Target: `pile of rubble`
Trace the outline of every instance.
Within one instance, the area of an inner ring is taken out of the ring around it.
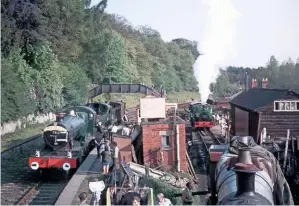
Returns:
[[[138,176],[144,176],[148,175],[149,177],[154,178],[168,184],[173,186],[177,188],[184,188],[187,182],[190,181],[188,178],[183,177],[179,177],[179,173],[177,176],[175,176],[169,173],[164,172],[150,168],[148,168],[148,172],[146,171],[147,169],[145,166],[130,162],[128,164],[131,170]]]

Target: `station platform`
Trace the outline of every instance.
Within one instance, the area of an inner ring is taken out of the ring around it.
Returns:
[[[223,136],[221,132],[221,126],[219,125],[217,125],[210,129],[211,132],[215,135]]]
[[[91,203],[92,195],[90,191],[89,190],[89,181],[95,177],[99,177],[100,173],[102,170],[102,165],[100,159],[97,158],[97,152],[96,148],[94,149],[93,149],[85,160],[82,164],[78,169],[60,195],[58,199],[55,204],[56,205],[79,205],[79,200],[78,195],[82,192],[86,192],[88,195],[88,199],[86,203],[89,204],[93,205],[93,203]]]

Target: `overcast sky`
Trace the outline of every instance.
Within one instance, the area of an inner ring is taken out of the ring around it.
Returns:
[[[299,0],[232,0],[233,6],[241,15],[236,24],[236,30],[235,49],[238,54],[227,62],[228,65],[253,67],[264,66],[269,59],[271,55],[275,55],[279,61],[287,60],[290,56],[295,62],[299,55]],[[122,15],[134,26],[147,25],[158,31],[165,41],[170,41],[175,38],[184,38],[200,42],[203,37],[204,30],[207,19],[207,7],[202,4],[202,0],[108,0],[107,12]],[[93,6],[101,0],[92,0]]]

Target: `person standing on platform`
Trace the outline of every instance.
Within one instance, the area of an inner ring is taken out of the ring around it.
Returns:
[[[111,128],[109,135],[110,137],[111,143],[113,139],[112,136],[113,138],[113,134],[117,133],[118,129],[118,128],[119,127],[114,124]]]
[[[106,145],[105,144],[105,149],[102,153],[102,157],[103,169],[103,173],[104,175],[109,173],[109,168],[112,166],[113,162],[111,153],[108,146]]]
[[[192,191],[193,188],[191,182],[188,182],[186,185],[186,187],[182,194],[182,199],[183,205],[192,205],[193,202]]]
[[[113,160],[115,166],[118,162],[119,156],[119,149],[116,142],[113,142],[114,146],[114,149]]]
[[[129,129],[127,124],[124,128],[123,126],[122,133],[122,135],[127,136],[131,135],[130,134],[130,127]]]

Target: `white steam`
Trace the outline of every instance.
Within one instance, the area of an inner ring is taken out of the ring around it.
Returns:
[[[233,43],[235,36],[235,31],[236,21],[240,14],[234,9],[232,4],[230,0],[204,0],[204,3],[209,6],[208,18],[205,29],[204,37],[198,44],[197,48],[199,52],[204,55],[199,56],[193,66],[194,72],[195,77],[198,83],[199,90],[201,97],[201,102],[205,103],[208,98],[210,91],[209,87],[211,82],[215,81],[218,71],[219,66],[224,64],[229,59],[235,56],[234,46]]]

